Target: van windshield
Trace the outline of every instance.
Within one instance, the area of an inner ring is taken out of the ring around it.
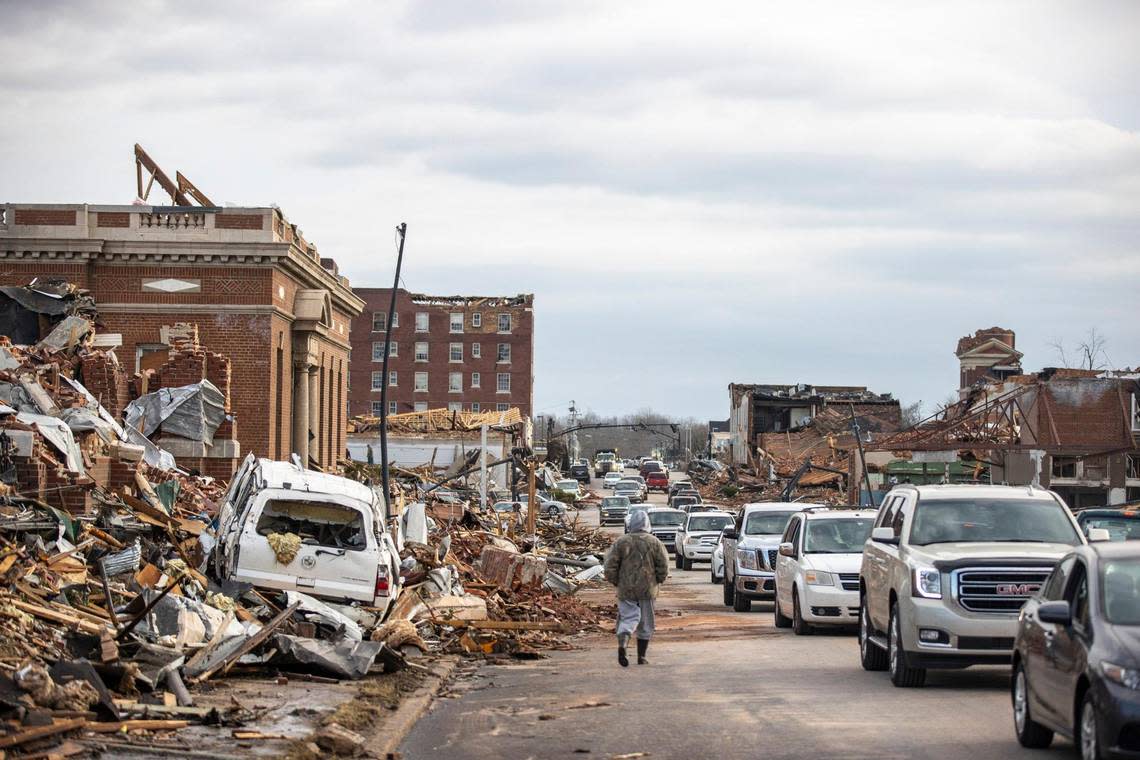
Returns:
[[[315,545],[353,550],[365,550],[367,546],[364,517],[360,511],[333,503],[284,500],[267,501],[263,508],[256,527],[257,533],[261,535],[292,533],[300,537],[303,545]]]
[[[1051,500],[1039,499],[1003,499],[935,500],[922,500],[915,509],[909,543],[916,545],[958,542],[1006,542],[1053,543],[1076,545],[1081,541],[1063,506]]]

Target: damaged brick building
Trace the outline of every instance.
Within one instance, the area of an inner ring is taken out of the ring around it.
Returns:
[[[900,423],[900,403],[889,394],[877,394],[862,386],[836,386],[745,384],[729,384],[730,406],[729,430],[731,462],[747,464],[755,452],[762,434],[784,432],[804,427],[825,410],[831,409],[847,415],[853,405],[856,416],[876,420],[876,427],[885,430],[896,430]]]
[[[349,335],[351,321],[365,307],[331,259],[323,258],[277,208],[240,208],[85,205],[0,204],[0,284],[23,285],[36,277],[63,278],[91,292],[97,305],[100,332],[121,334],[118,356],[128,374],[162,366],[171,358],[172,342],[168,328],[178,322],[197,324],[201,344],[231,361],[230,390],[234,431],[242,451],[281,459],[300,451],[319,466],[331,466],[346,451]]]
[[[526,417],[531,416],[533,405],[533,294],[500,297],[436,296],[397,291],[395,318],[392,325],[388,377],[384,379],[382,369],[391,288],[355,288],[354,292],[366,306],[352,324],[350,412],[353,416],[380,415],[380,393],[386,381],[390,415],[441,408],[469,412],[504,411],[515,407]]]

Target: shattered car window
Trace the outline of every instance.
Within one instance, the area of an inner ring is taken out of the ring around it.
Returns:
[[[357,510],[332,504],[300,501],[273,500],[266,503],[258,521],[256,530],[262,537],[274,533],[292,533],[299,536],[303,545],[315,545],[355,550],[367,549],[367,542],[363,515]]]

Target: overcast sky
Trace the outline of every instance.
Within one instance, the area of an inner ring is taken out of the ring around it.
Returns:
[[[604,414],[649,407],[683,416],[726,418],[729,382],[856,384],[933,405],[957,388],[957,338],[994,324],[1014,329],[1028,369],[1057,364],[1050,339],[1075,343],[1090,326],[1103,332],[1114,365],[1140,366],[1140,2],[971,2],[675,3],[432,0],[424,3],[313,3],[0,3],[0,201],[130,203],[135,195],[132,144],[139,141],[169,173],[182,170],[217,203],[280,207],[357,286],[387,286],[394,266],[393,227],[409,223],[404,280],[408,289],[441,294],[536,294],[536,413],[562,411],[569,400]]]

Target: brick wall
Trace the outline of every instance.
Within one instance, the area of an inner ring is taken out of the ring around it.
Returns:
[[[29,226],[72,226],[76,225],[77,212],[73,210],[23,209],[16,209],[14,215],[14,224]]]
[[[108,228],[129,228],[130,214],[125,212],[98,212],[96,215],[96,226]]]
[[[119,418],[130,399],[128,379],[128,371],[118,362],[115,354],[91,354],[84,357],[81,361],[79,373],[81,381],[88,390],[114,417]]]
[[[533,312],[523,307],[500,307],[453,305],[426,306],[415,302],[402,290],[397,293],[398,326],[393,330],[392,340],[397,343],[398,356],[390,358],[389,371],[397,371],[398,386],[388,388],[388,400],[397,402],[397,412],[411,412],[416,402],[427,402],[429,408],[446,408],[450,402],[461,402],[464,410],[470,410],[472,402],[478,402],[484,411],[495,409],[499,402],[520,408],[524,415],[531,415],[533,372]],[[372,312],[387,312],[391,289],[354,289],[355,293],[366,301],[365,311],[354,319],[351,332],[352,358],[349,413],[353,415],[371,414],[371,402],[380,400],[380,392],[371,390],[371,372],[381,370],[381,361],[372,362],[372,343],[384,341],[384,332],[372,332]],[[428,393],[414,391],[414,374],[427,371],[429,375]],[[511,374],[510,394],[497,393],[497,376],[501,371]],[[450,333],[450,316],[453,312],[465,315],[463,333]],[[449,393],[449,375],[452,371],[462,373],[462,393]],[[428,333],[415,332],[415,316],[419,312],[429,313]],[[511,333],[497,333],[499,313],[511,313]],[[428,362],[415,362],[416,342],[429,343]],[[496,360],[499,343],[510,345],[510,363],[500,363]],[[462,344],[462,362],[451,362],[450,343]],[[482,327],[472,327],[472,313],[482,314]],[[480,388],[471,388],[472,372],[480,374]],[[480,343],[481,358],[473,359],[471,346]]]
[[[228,214],[223,212],[215,215],[215,227],[219,229],[236,229],[259,230],[263,229],[263,216],[259,215],[239,214]]]

